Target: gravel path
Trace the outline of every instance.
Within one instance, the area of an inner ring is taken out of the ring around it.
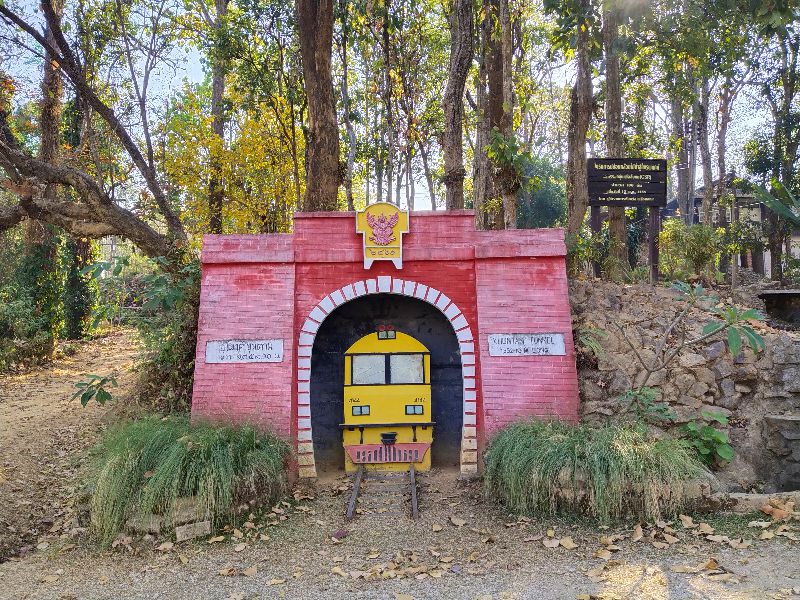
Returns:
[[[800,543],[784,537],[754,541],[746,549],[709,541],[677,523],[644,529],[641,541],[633,541],[634,528],[598,529],[554,519],[543,521],[517,520],[483,498],[478,483],[459,483],[454,472],[434,472],[420,477],[420,519],[414,521],[394,507],[383,508],[375,498],[366,498],[355,521],[345,522],[348,480],[329,478],[312,490],[297,490],[293,502],[245,515],[220,537],[172,545],[167,538],[127,537],[107,552],[94,550],[78,522],[72,493],[86,450],[111,414],[98,406],[82,410],[77,402],[69,402],[73,384],[84,372],[121,372],[119,395],[126,393],[133,379],[127,374],[136,352],[131,336],[123,332],[83,345],[80,356],[19,376],[0,378],[0,549],[26,546],[27,554],[0,564],[0,599],[202,599],[241,600],[255,598],[315,599],[360,598],[399,600],[424,599],[642,599],[647,600],[800,598]],[[712,522],[718,534],[755,539],[762,530],[747,527],[746,521]],[[800,536],[796,522],[788,532]],[[665,532],[675,541],[665,543]]]
[[[29,557],[0,565],[0,598],[53,599],[180,599],[321,598],[430,599],[439,598],[490,599],[552,599],[583,598],[675,600],[681,598],[755,599],[800,597],[800,554],[798,543],[780,538],[754,542],[750,548],[738,549],[704,540],[674,523],[676,542],[665,549],[654,548],[648,537],[632,543],[630,529],[600,531],[555,520],[541,523],[517,521],[485,502],[477,484],[460,484],[448,473],[427,475],[422,488],[420,520],[374,513],[361,515],[348,524],[343,517],[347,494],[343,480],[318,485],[314,498],[278,508],[278,512],[247,516],[219,542],[196,541],[154,551],[164,540],[132,539],[109,552],[97,553],[80,540],[60,539]],[[544,540],[570,537],[578,547],[545,548]],[[706,563],[713,556],[720,567],[695,573],[673,572]],[[618,547],[608,561],[593,556],[604,547]],[[618,533],[628,537],[603,546],[600,537]],[[332,535],[346,533],[337,543]]]

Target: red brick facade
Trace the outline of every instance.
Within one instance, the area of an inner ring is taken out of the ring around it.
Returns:
[[[312,346],[318,327],[336,307],[354,298],[374,293],[391,293],[419,298],[438,308],[450,320],[460,345],[464,389],[461,468],[464,475],[477,473],[479,451],[489,434],[513,420],[536,417],[578,420],[578,390],[565,266],[563,230],[475,231],[472,211],[411,213],[410,232],[404,236],[403,267],[400,271],[389,262],[377,262],[368,270],[364,270],[361,237],[355,233],[353,213],[297,213],[294,234],[205,236],[202,255],[202,281],[193,402],[194,417],[259,423],[296,442],[300,476],[316,476],[311,430],[311,412],[315,408],[310,392]],[[283,339],[283,362],[218,364],[205,363],[206,341],[234,339]],[[502,333],[563,333],[566,352],[564,356],[489,356],[488,335]]]

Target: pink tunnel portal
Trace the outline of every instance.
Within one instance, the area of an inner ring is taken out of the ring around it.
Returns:
[[[480,453],[491,433],[518,419],[549,418],[577,421],[578,390],[565,264],[563,230],[475,231],[473,211],[410,213],[410,230],[404,237],[402,270],[387,262],[375,262],[368,270],[364,269],[361,239],[353,230],[354,213],[297,213],[294,234],[204,236],[202,274],[192,418],[256,423],[294,441],[300,477],[317,476],[311,422],[315,403],[312,394],[312,357],[316,334],[332,312],[352,300],[385,293],[426,302],[448,320],[457,339],[460,354],[463,397],[461,416],[460,471],[465,477],[479,473]],[[283,351],[266,362],[216,362],[208,350],[223,341],[269,340]]]

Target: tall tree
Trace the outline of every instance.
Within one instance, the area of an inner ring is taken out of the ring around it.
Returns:
[[[351,116],[352,108],[349,90],[348,45],[348,39],[351,34],[348,16],[349,11],[348,0],[340,0],[339,9],[339,16],[341,23],[341,36],[338,44],[342,66],[341,85],[341,91],[345,126],[348,142],[348,146],[344,184],[348,211],[354,211],[353,182],[353,176],[357,139]]]
[[[566,179],[566,190],[568,206],[567,229],[568,239],[574,239],[582,227],[588,204],[588,194],[586,145],[587,135],[592,114],[593,100],[590,52],[590,21],[592,14],[591,0],[577,0],[575,8],[575,48],[576,80],[571,93],[568,132],[568,157]]]
[[[486,0],[485,9],[493,26],[487,31],[490,35],[487,44],[487,56],[488,112],[491,143],[510,147],[514,135],[513,122],[512,70],[512,27],[508,0]],[[494,163],[494,179],[495,187],[502,199],[502,224],[507,230],[516,228],[516,208],[519,179],[513,165],[507,160],[499,160]]]
[[[204,0],[199,0],[197,4],[211,33],[210,56],[212,83],[211,106],[211,130],[217,138],[218,148],[224,148],[225,112],[224,98],[225,94],[225,82],[228,69],[228,60],[226,56],[226,31],[229,0],[213,0],[214,14],[209,13]],[[208,202],[209,228],[211,233],[221,234],[223,230],[223,218],[224,188],[222,178],[222,167],[220,153],[215,151],[211,156],[210,173],[208,185]]]
[[[6,4],[0,4],[0,14],[9,39],[28,53],[34,42],[46,50],[82,101],[106,124],[110,136],[121,148],[144,183],[163,225],[161,232],[120,202],[114,194],[115,186],[105,186],[102,175],[90,173],[78,166],[32,156],[19,142],[8,123],[9,113],[0,111],[0,165],[6,176],[0,184],[17,195],[19,203],[0,208],[0,228],[6,229],[28,217],[60,226],[73,235],[90,238],[116,234],[129,238],[148,256],[168,256],[171,268],[178,264],[187,240],[182,224],[160,183],[150,146],[146,143],[144,149],[136,142],[133,127],[129,128],[117,112],[103,98],[103,94],[89,77],[61,28],[59,15],[52,0],[42,0],[42,12],[51,37],[45,37],[36,26]],[[49,185],[60,185],[74,190],[77,201],[53,200],[43,193]],[[147,121],[138,124],[137,133],[147,139],[150,134]],[[159,55],[147,48],[153,65],[159,65]],[[160,40],[160,32],[154,30],[152,38]]]
[[[445,125],[442,146],[444,157],[444,182],[446,186],[446,209],[451,210],[464,208],[464,180],[466,173],[463,162],[464,95],[466,80],[473,58],[473,39],[474,21],[472,0],[453,0],[448,18],[451,36],[449,69],[447,82],[442,102],[445,118]]]
[[[608,158],[623,158],[625,151],[625,144],[622,125],[622,93],[620,77],[620,59],[618,47],[620,10],[616,5],[616,0],[605,0],[603,4],[603,46],[605,57],[605,72],[606,98],[605,102],[606,138],[606,152]],[[627,232],[624,207],[609,207],[609,235],[611,242],[611,252],[620,265],[626,264],[628,259]]]
[[[306,186],[303,209],[307,211],[336,211],[338,204],[338,190],[341,178],[339,164],[339,135],[331,67],[334,14],[334,0],[296,0],[296,6],[305,89],[308,106],[308,129],[306,149]]]

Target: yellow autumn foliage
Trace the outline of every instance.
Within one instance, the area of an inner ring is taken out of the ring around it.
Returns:
[[[192,246],[199,247],[202,234],[209,231],[208,188],[214,161],[218,161],[224,194],[223,215],[223,233],[266,233],[290,231],[293,212],[304,191],[304,138],[298,126],[293,129],[289,105],[280,99],[263,111],[231,111],[226,124],[224,144],[212,131],[212,120],[196,89],[188,86],[167,121],[164,138],[164,169],[173,191],[180,199],[182,220],[190,236]],[[238,105],[233,98],[230,105]]]

